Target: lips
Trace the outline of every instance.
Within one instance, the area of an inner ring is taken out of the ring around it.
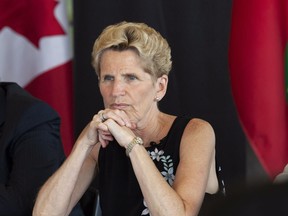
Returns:
[[[128,109],[126,108],[129,107],[129,105],[128,104],[120,103],[115,104],[117,103],[113,103],[113,105],[112,103],[110,107],[113,109],[117,109],[122,110]]]

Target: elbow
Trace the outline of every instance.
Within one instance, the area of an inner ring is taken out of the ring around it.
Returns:
[[[40,215],[39,212],[37,205],[37,198],[36,201],[34,204],[32,212],[32,216],[39,216]]]
[[[65,216],[69,214],[59,212],[55,212],[54,210],[50,208],[46,208],[38,205],[35,205],[33,209],[32,216]]]
[[[44,213],[46,212],[36,204],[33,209],[32,216],[48,216],[48,213]]]
[[[34,207],[33,209],[32,216],[42,216],[45,214],[40,214],[42,213],[38,210],[39,209]]]

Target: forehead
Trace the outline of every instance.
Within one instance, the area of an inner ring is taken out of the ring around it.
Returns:
[[[119,74],[117,75],[132,74],[136,74],[144,79],[154,80],[150,73],[148,73],[145,69],[145,64],[141,59],[137,53],[136,51],[132,50],[118,51],[112,50],[107,50],[102,54],[100,62],[100,69],[99,73],[100,77],[104,74],[114,75]]]
[[[101,58],[100,65],[101,70],[110,69],[133,67],[139,67],[139,69],[141,65],[140,62],[140,57],[134,51],[130,50],[120,51],[108,50],[103,53]]]

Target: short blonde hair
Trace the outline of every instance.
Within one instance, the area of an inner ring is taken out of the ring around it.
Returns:
[[[139,55],[140,59],[143,64],[143,69],[153,77],[156,78],[160,77],[165,74],[168,75],[170,71],[172,66],[171,55],[171,50],[167,40],[162,37],[161,34],[154,29],[143,23],[139,23],[127,22],[124,21],[117,24],[106,27],[100,35],[96,40],[93,47],[92,56],[92,64],[99,78],[100,75],[100,63],[102,54],[107,50],[115,50],[120,51],[129,50],[133,50]]]

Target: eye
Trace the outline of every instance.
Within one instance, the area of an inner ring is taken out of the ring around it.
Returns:
[[[110,75],[104,75],[102,81],[105,81],[103,82],[108,81],[113,81],[114,79],[114,77]]]
[[[126,79],[129,81],[137,80],[138,79],[137,76],[136,76],[133,74],[128,74],[127,76],[126,74]]]

